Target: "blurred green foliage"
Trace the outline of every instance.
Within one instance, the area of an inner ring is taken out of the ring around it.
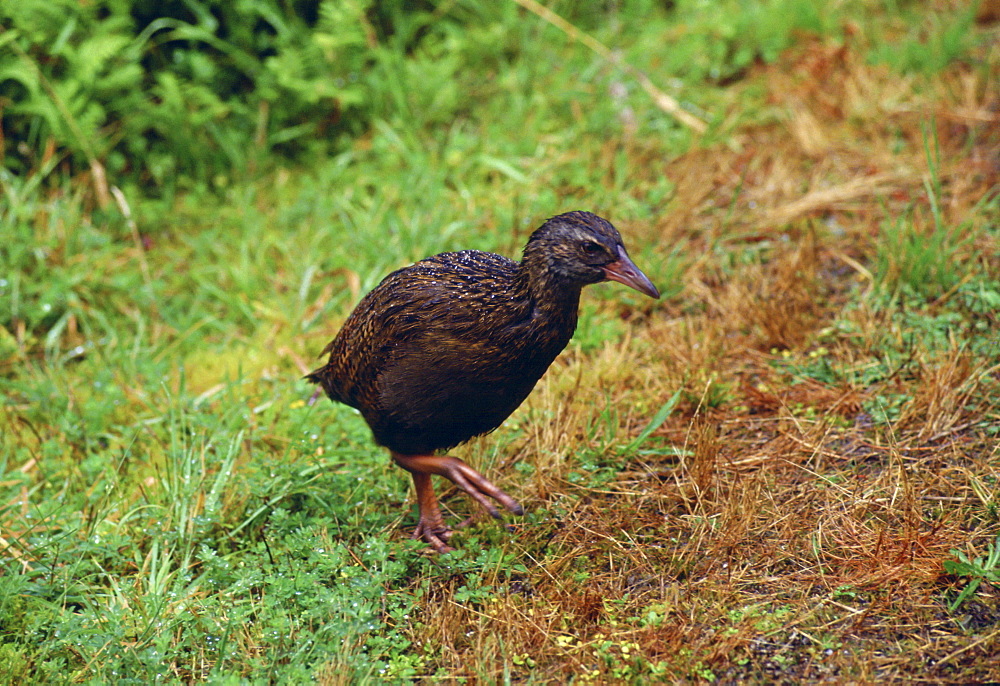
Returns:
[[[221,184],[273,153],[294,154],[318,141],[334,140],[362,118],[365,105],[359,73],[371,57],[368,49],[378,25],[369,21],[372,0],[312,2],[269,0],[164,2],[112,0],[85,3],[74,0],[23,0],[0,5],[0,21],[6,28],[0,36],[0,99],[3,115],[5,165],[18,174],[66,159],[72,170],[104,165],[110,175],[130,174],[145,186],[172,188],[180,178]],[[402,2],[380,3],[382,16],[390,19],[401,10]]]

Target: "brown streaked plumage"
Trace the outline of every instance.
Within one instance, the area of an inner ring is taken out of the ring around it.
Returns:
[[[358,409],[370,427],[377,442],[389,449],[395,462],[413,475],[421,518],[414,534],[443,553],[451,533],[444,523],[429,477],[434,474],[446,477],[480,503],[494,517],[500,516],[490,497],[517,515],[523,508],[460,459],[436,454],[496,428],[520,405],[575,331],[581,289],[588,284],[613,279],[657,299],[660,295],[651,282],[630,260],[617,230],[605,220],[589,212],[576,211],[551,218],[531,235],[520,263],[492,253],[471,250],[438,254],[391,273],[357,305],[334,340],[320,354],[330,354],[328,363],[305,377],[323,388],[331,399]]]

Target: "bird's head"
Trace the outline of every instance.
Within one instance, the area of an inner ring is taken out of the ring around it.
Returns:
[[[632,261],[628,255],[619,233],[610,222],[592,213],[584,211],[574,211],[555,216],[547,221],[532,234],[525,249],[525,258],[544,260],[549,271],[561,281],[581,286],[608,280],[617,281],[655,299],[660,297],[659,292],[649,279]]]

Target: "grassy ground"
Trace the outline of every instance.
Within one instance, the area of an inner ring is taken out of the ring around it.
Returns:
[[[3,223],[13,231],[0,280],[0,380],[5,396],[0,422],[0,682],[354,682],[370,677],[468,682],[813,681],[1000,681],[1000,321],[1000,54],[996,24],[976,24],[962,3],[834,3],[820,14],[813,3],[788,1],[718,15],[697,4],[647,20],[613,14],[590,30],[711,124],[701,138],[659,109],[631,76],[529,13],[503,8],[475,40],[484,53],[474,67],[445,64],[434,52],[379,74],[396,98],[371,133],[311,170],[279,170],[255,185],[232,187],[221,201],[191,193],[168,206],[123,196],[106,209],[95,206],[84,178],[45,188],[35,178],[1,177]],[[521,409],[496,433],[456,450],[530,510],[507,532],[453,490],[442,499],[456,518],[477,514],[454,553],[435,557],[406,536],[416,521],[407,478],[372,443],[360,416],[344,406],[305,403],[312,389],[299,380],[361,294],[391,269],[441,250],[472,247],[517,255],[531,229],[551,214],[579,207],[610,217],[665,298],[655,303],[614,285],[588,288],[578,335]],[[741,45],[732,36],[748,36],[752,48],[713,61],[706,56]]]

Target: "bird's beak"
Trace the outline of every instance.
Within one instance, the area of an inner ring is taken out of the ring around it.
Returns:
[[[607,279],[621,283],[653,298],[657,299],[661,296],[658,290],[649,279],[630,259],[623,246],[618,246],[619,259],[603,267]]]

